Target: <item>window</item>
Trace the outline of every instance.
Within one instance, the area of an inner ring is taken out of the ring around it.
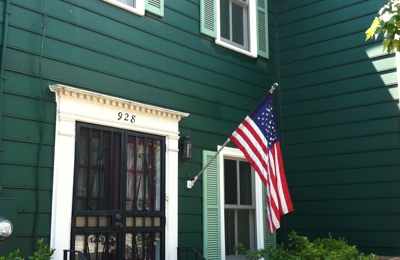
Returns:
[[[124,9],[142,16],[145,14],[145,10],[152,13],[162,17],[164,16],[164,0],[102,0],[104,1]]]
[[[267,9],[266,0],[220,0],[216,1],[210,0],[200,0],[200,31],[204,34],[214,37],[217,44],[252,57],[262,56],[268,59],[268,38]]]
[[[230,260],[233,259],[245,259],[234,252],[232,248],[240,242],[248,249],[253,250],[275,245],[275,236],[269,236],[266,224],[265,203],[265,194],[264,187],[260,179],[254,173],[254,171],[246,160],[242,152],[238,149],[225,147],[218,156],[208,167],[203,174],[203,228],[204,232],[203,237],[203,254],[206,259]],[[210,159],[214,156],[215,152],[203,151],[203,165],[206,165]]]
[[[245,50],[249,50],[248,42],[249,42],[248,36],[249,32],[248,19],[248,0],[243,1],[229,0],[220,0],[219,16],[220,18],[220,40],[227,43],[237,47]]]
[[[225,254],[229,260],[238,254],[233,249],[239,242],[243,244],[245,248],[250,249],[252,252],[255,248],[254,241],[255,243],[255,205],[253,193],[254,189],[254,176],[251,172],[251,165],[246,161],[242,161],[234,159],[224,159],[224,192],[225,202],[224,209],[225,217],[224,221],[225,227]]]

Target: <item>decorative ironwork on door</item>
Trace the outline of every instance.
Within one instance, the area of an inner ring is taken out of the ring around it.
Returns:
[[[147,211],[160,211],[160,154],[161,144],[159,140],[148,139],[140,137],[128,136],[127,153],[127,193],[126,210],[138,211],[142,212]]]
[[[71,249],[82,251],[91,260],[115,260],[119,259],[134,260],[156,260],[164,258],[165,204],[163,196],[165,172],[164,167],[164,138],[162,137],[91,125],[78,122],[77,129],[74,193],[71,239]]]

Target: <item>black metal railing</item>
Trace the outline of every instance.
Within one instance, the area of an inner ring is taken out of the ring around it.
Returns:
[[[74,250],[66,250],[68,249],[62,251],[64,252],[63,260],[68,260],[68,252],[78,254],[78,256],[81,258],[79,259],[86,260],[87,260],[86,256],[80,251]]]
[[[191,260],[193,259],[198,260],[205,260],[207,259],[203,257],[201,253],[194,248],[192,247],[179,247],[177,248],[178,254],[178,260],[186,260],[190,259]]]

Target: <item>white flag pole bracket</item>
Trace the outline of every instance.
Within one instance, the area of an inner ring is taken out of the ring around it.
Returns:
[[[206,169],[211,163],[218,155],[221,151],[230,141],[229,137],[226,141],[220,148],[217,152],[210,160],[204,168],[196,175],[192,181],[190,180],[187,181],[187,188],[190,189],[194,186],[194,184],[198,179],[199,177]]]

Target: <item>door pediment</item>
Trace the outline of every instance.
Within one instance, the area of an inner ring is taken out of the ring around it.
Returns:
[[[75,121],[84,120],[85,122],[89,121],[96,124],[104,125],[138,131],[162,135],[179,135],[178,122],[183,118],[190,114],[177,111],[155,106],[102,94],[93,92],[58,84],[50,86],[50,90],[56,93],[57,105],[57,113],[62,119],[68,121],[68,117]]]

